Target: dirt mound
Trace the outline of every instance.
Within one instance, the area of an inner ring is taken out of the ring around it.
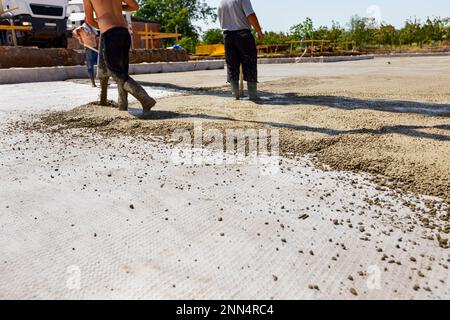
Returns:
[[[70,66],[79,65],[84,63],[84,56],[75,50],[61,49],[42,49],[27,47],[0,47],[0,68],[16,68],[20,67],[25,68],[42,67],[65,66]]]
[[[66,66],[75,66],[84,64],[84,50],[62,49],[44,49],[28,47],[0,47],[0,68],[28,68],[43,67]],[[161,62],[184,62],[189,60],[189,55],[183,50],[161,49],[135,49],[130,51],[130,63],[135,64]]]

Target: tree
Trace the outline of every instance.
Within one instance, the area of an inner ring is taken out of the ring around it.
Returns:
[[[266,45],[272,45],[283,44],[290,40],[289,39],[287,35],[283,33],[269,32],[265,32],[264,40],[263,44]]]
[[[290,30],[292,35],[293,39],[298,40],[313,40],[314,32],[314,27],[313,22],[311,18],[307,17],[305,21],[296,25],[292,26]]]
[[[380,27],[375,33],[375,40],[377,44],[394,46],[398,41],[398,33],[394,26],[382,23]]]
[[[442,20],[443,28],[444,28],[443,35],[443,40],[447,40],[447,42],[449,38],[450,40],[450,18],[445,18]]]
[[[329,33],[329,29],[325,26],[320,26],[320,27],[314,30],[313,33],[313,39],[316,40],[327,40],[327,37]]]
[[[223,33],[221,29],[208,29],[203,36],[202,42],[207,45],[212,44],[219,44],[223,43]]]
[[[422,28],[423,35],[425,43],[426,42],[437,42],[441,41],[445,38],[446,30],[443,20],[439,18],[436,17],[432,19],[428,17]]]
[[[406,43],[410,45],[410,46],[414,44],[415,43],[421,46],[425,40],[420,20],[416,19],[412,20],[408,19],[400,32],[400,39],[402,43]]]
[[[140,0],[141,8],[137,15],[155,22],[160,23],[162,32],[175,32],[177,28],[181,34],[186,37],[198,39],[199,33],[199,29],[193,25],[194,21],[203,21],[208,22],[217,20],[217,16],[215,12],[215,8],[211,7],[203,0]]]
[[[330,30],[329,29],[326,35],[326,39],[332,41],[330,42],[335,43],[339,41],[340,41],[344,40],[342,39],[345,33],[345,30],[341,27],[339,23],[335,21],[332,21],[332,26]]]
[[[349,24],[349,33],[352,41],[355,41],[356,45],[360,47],[369,44],[373,42],[374,35],[377,28],[376,23],[376,19],[372,18],[359,17],[357,14],[351,17]]]

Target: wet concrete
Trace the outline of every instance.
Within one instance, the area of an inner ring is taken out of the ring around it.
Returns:
[[[354,169],[358,162],[372,168],[393,168],[391,174],[403,174],[408,160],[426,169],[441,170],[440,178],[449,172],[440,164],[449,142],[438,137],[448,136],[448,116],[429,114],[426,110],[442,111],[438,106],[450,103],[448,58],[400,59],[395,61],[383,60],[327,65],[262,66],[261,71],[263,102],[232,101],[226,88],[210,89],[225,83],[225,70],[137,76],[160,101],[155,110],[163,117],[144,121],[112,109],[104,109],[91,105],[76,109],[72,108],[95,99],[97,92],[82,81],[0,86],[8,98],[0,100],[0,174],[3,178],[0,187],[0,271],[0,297],[6,299],[18,298],[257,299],[449,299],[448,206],[440,199],[373,183],[374,176]],[[251,121],[280,129],[288,150],[301,150],[310,144],[309,155],[278,159],[276,172],[262,174],[261,167],[250,162],[223,164],[177,162],[173,160],[174,148],[163,139],[174,129],[200,122],[206,127],[250,126]],[[53,119],[44,130],[29,127],[42,117]],[[314,150],[321,156],[340,170],[318,165]],[[208,90],[191,90],[205,86]],[[139,107],[131,100],[133,110]]]

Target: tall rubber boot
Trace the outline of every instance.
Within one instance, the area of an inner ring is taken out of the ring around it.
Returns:
[[[116,81],[118,88],[118,107],[120,111],[127,111],[128,109],[128,93],[124,88],[124,82],[120,80],[118,80]]]
[[[235,80],[231,80],[233,81],[230,81],[232,94],[233,96],[236,100],[240,100],[240,96],[239,81]]]
[[[89,75],[89,79],[90,77],[92,87],[95,87],[93,88],[97,87],[96,85],[94,71],[92,70],[90,70],[88,71]]]
[[[99,77],[100,83],[100,89],[101,87],[100,96],[100,105],[103,106],[108,106],[108,102],[107,98],[108,94],[108,87],[109,77],[101,77],[100,79]]]
[[[155,106],[156,102],[153,98],[149,96],[145,89],[140,85],[133,79],[129,78],[124,84],[123,86],[124,90],[132,95],[141,103],[144,113],[149,111]]]
[[[247,84],[249,96],[249,99],[252,101],[257,101],[259,99],[258,96],[257,86],[257,82],[248,82]]]
[[[100,82],[100,90],[101,88],[100,95],[100,105],[103,106],[108,106],[107,95],[109,78],[109,74],[108,74],[107,70],[100,67],[98,67],[97,70],[97,76]]]
[[[93,88],[96,88],[97,86],[95,80],[95,78],[91,78],[91,84]]]

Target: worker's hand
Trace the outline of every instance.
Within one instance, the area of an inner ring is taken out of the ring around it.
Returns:
[[[260,44],[262,44],[264,40],[264,33],[261,31],[259,31],[258,34],[258,39]]]
[[[73,37],[81,42],[81,37],[80,33],[82,29],[82,27],[77,27],[79,28],[74,29],[72,33],[72,35]]]

